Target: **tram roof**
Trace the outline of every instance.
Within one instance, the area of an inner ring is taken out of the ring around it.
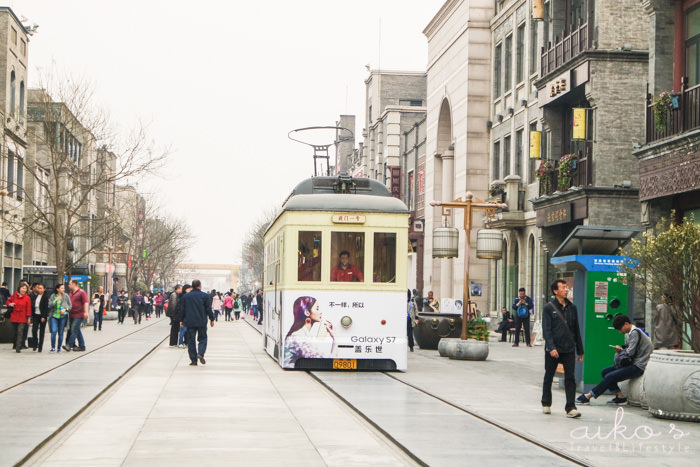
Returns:
[[[364,194],[304,194],[290,197],[283,207],[283,211],[331,211],[354,212],[402,213],[409,213],[406,205],[399,199],[392,197],[376,196]]]
[[[321,176],[309,178],[302,181],[296,186],[282,207],[282,211],[339,211],[362,212],[409,213],[406,205],[400,200],[392,196],[388,188],[379,182],[368,178],[355,178],[341,175],[340,177]]]

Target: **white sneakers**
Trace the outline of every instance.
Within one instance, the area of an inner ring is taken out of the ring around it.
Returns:
[[[581,413],[576,410],[577,409],[573,409],[568,412],[567,412],[566,416],[569,418],[577,418],[581,417]],[[542,413],[547,415],[551,414],[551,407],[549,406],[543,406],[542,409]]]

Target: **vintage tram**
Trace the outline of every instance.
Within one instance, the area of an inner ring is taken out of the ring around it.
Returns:
[[[319,176],[307,179],[298,184],[284,203],[279,213],[266,230],[264,240],[264,304],[263,337],[265,350],[284,368],[294,369],[385,370],[405,370],[407,363],[407,277],[408,209],[402,201],[391,196],[390,191],[379,182],[365,178]]]

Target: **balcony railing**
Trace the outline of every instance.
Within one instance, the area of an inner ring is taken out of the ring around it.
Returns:
[[[592,184],[592,179],[590,159],[590,143],[586,144],[586,155],[580,154],[576,160],[576,167],[568,183],[564,186],[559,186],[559,180],[558,171],[559,161],[554,161],[554,170],[540,180],[539,191],[539,196],[549,196],[558,191],[563,192],[572,187],[583,186],[587,186]]]
[[[673,96],[673,100],[678,104],[669,109],[665,109],[665,118],[662,118],[660,122],[657,122],[654,106],[653,96],[647,93],[646,124],[646,143],[650,143],[661,139],[678,135],[686,131],[700,128],[700,84],[694,86],[686,90],[687,78],[684,78],[680,93]]]
[[[556,36],[554,45],[550,42],[547,46],[542,48],[541,65],[541,76],[545,76],[556,69],[574,58],[584,51],[589,49],[591,45],[588,27],[588,23],[584,23],[560,40]]]

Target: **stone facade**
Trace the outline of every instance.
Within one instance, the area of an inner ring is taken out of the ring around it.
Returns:
[[[24,209],[27,137],[26,112],[28,56],[28,35],[22,23],[9,7],[0,7],[0,117],[2,121],[2,133],[0,155],[0,196],[2,200],[2,207],[0,215],[0,236],[2,242],[0,273],[12,291],[22,277],[22,259],[24,252],[24,243],[21,224]]]
[[[490,0],[455,1],[446,2],[423,31],[428,41],[428,103],[426,129],[425,192],[425,266],[423,276],[426,290],[432,289],[438,298],[462,298],[464,285],[464,252],[463,211],[457,210],[444,219],[440,207],[428,207],[428,202],[435,200],[448,201],[463,197],[470,190],[479,199],[486,199],[489,185],[489,135],[486,124],[490,116],[491,60],[490,51],[491,35],[489,22],[494,15],[494,2]],[[446,224],[460,228],[460,255],[454,259],[432,259],[432,230]],[[469,267],[470,281],[482,285],[482,297],[473,297],[479,310],[488,310],[488,263],[476,257],[476,234],[471,234]],[[483,224],[478,214],[474,224],[474,232]]]

